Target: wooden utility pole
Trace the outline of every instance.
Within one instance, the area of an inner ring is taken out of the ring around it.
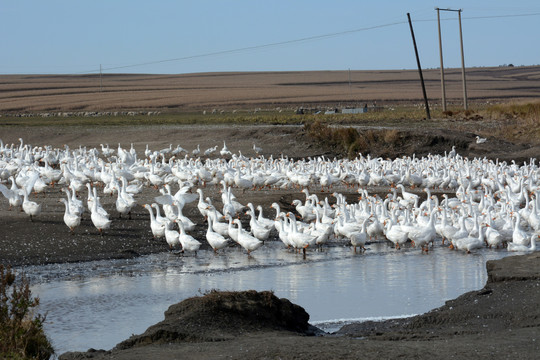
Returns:
[[[446,95],[445,90],[444,69],[443,61],[442,46],[441,29],[440,20],[440,9],[436,8],[437,12],[438,26],[439,48],[440,60],[441,85],[442,97],[442,101],[443,111],[446,111]]]
[[[100,92],[102,92],[102,66],[100,63]]]
[[[446,99],[444,77],[443,59],[442,52],[441,28],[440,25],[440,11],[447,11],[458,12],[460,41],[461,53],[462,77],[463,88],[464,106],[465,111],[468,109],[467,92],[466,86],[465,67],[463,45],[462,29],[461,20],[461,13],[462,9],[443,9],[435,8],[437,11],[438,24],[439,38],[439,48],[441,68],[441,81],[442,91],[443,111],[446,111]]]
[[[465,67],[464,57],[463,42],[462,32],[461,17],[461,9],[458,10],[459,24],[460,41],[461,49],[461,53],[462,75],[463,91],[464,101],[464,109],[466,110],[468,109],[467,92],[466,84]]]
[[[407,13],[408,20],[410,27],[411,34],[416,57],[417,65],[421,82],[424,100],[425,101],[426,113],[427,119],[431,119],[430,114],[429,106],[426,92],[425,87],[422,71],[416,43],[413,29],[411,20],[410,15],[411,14]]]

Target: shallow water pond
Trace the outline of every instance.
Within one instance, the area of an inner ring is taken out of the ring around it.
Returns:
[[[199,295],[212,289],[227,290],[273,290],[278,297],[284,297],[305,308],[310,315],[310,322],[328,331],[333,331],[345,323],[362,319],[379,319],[413,315],[428,311],[465,292],[483,287],[487,278],[485,264],[487,260],[498,259],[508,255],[507,251],[485,250],[469,255],[436,246],[428,255],[422,255],[419,249],[404,249],[397,251],[382,243],[370,244],[365,254],[356,254],[348,247],[333,247],[321,252],[309,251],[305,260],[301,255],[289,252],[277,243],[269,243],[249,257],[237,248],[230,248],[217,255],[210,251],[201,251],[196,255],[179,256],[169,253],[157,254],[136,259],[28,267],[24,268],[33,284],[32,293],[41,299],[40,312],[47,313],[46,330],[58,354],[68,351],[84,351],[90,348],[109,349],[133,334],[141,334],[149,326],[162,320],[164,311],[171,305],[189,297]]]

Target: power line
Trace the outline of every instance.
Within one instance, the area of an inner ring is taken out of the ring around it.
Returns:
[[[334,37],[358,32],[370,30],[392,26],[405,23],[407,22],[400,21],[392,23],[385,24],[351,30],[307,37],[296,39],[260,45],[228,50],[207,53],[176,58],[152,61],[134,64],[105,68],[101,70],[114,70],[157,64],[168,62],[181,61],[214,56],[219,55],[229,54],[247,51],[256,50],[302,42]],[[98,70],[94,70],[83,73],[90,73],[100,71]]]
[[[182,61],[196,59],[221,55],[225,55],[243,52],[287,45],[297,43],[323,39],[361,32],[404,24],[407,24],[407,21],[397,21],[395,22],[350,30],[313,36],[265,44],[226,50],[175,58],[151,61],[132,64],[109,67],[77,73],[82,74],[97,73],[103,71],[117,70],[143,66],[152,65],[170,62]],[[467,17],[461,18],[465,20],[501,18],[539,16],[540,13],[529,13],[527,14],[489,15],[485,16]],[[438,21],[435,19],[422,19],[418,20],[414,20],[414,22],[433,22]],[[447,18],[440,21],[454,21],[457,19],[451,18]]]

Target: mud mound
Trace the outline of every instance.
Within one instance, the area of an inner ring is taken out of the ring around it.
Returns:
[[[285,330],[305,334],[311,333],[311,327],[308,323],[309,315],[303,308],[290,302],[286,299],[279,299],[270,291],[259,292],[251,290],[240,292],[227,292],[213,291],[202,297],[193,297],[171,306],[165,313],[165,319],[161,322],[150,327],[141,335],[137,335],[117,345],[118,350],[151,344],[161,344],[173,342],[215,341],[229,340],[239,335],[261,331]]]
[[[472,133],[439,129],[409,131],[387,130],[358,130],[359,135],[364,142],[364,153],[370,153],[371,157],[396,158],[407,156],[423,157],[436,154],[443,155],[451,150],[454,145],[456,152],[463,157],[474,158],[485,158],[509,162],[513,160],[517,163],[528,161],[538,153],[538,148],[534,148],[528,144],[517,144],[494,138],[482,144],[476,144],[476,134]]]

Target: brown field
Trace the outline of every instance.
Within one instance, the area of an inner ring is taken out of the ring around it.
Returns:
[[[326,106],[361,105],[365,103],[392,104],[423,102],[422,93],[417,70],[396,70],[392,71],[333,71],[283,72],[207,73],[171,75],[117,74],[91,75],[0,75],[0,114],[53,111],[159,110],[168,112],[221,109],[239,109],[311,106]],[[495,102],[522,99],[540,99],[540,66],[472,68],[466,70],[468,98],[471,103]],[[461,104],[463,97],[460,69],[445,69],[447,99],[449,103]],[[441,88],[439,69],[424,70],[427,93],[432,107],[440,102]]]

